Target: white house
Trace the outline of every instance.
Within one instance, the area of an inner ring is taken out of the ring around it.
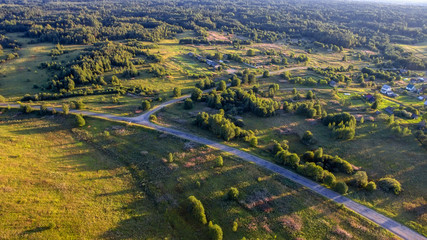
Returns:
[[[391,87],[388,85],[383,85],[380,91],[381,93],[385,94],[390,91],[391,91]]]
[[[413,84],[409,84],[406,86],[406,90],[410,91],[414,91],[415,90],[415,86]]]

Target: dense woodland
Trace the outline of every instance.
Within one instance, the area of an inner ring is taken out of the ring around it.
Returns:
[[[129,1],[105,1],[93,2],[43,1],[0,1],[4,3],[14,3],[14,5],[4,5],[0,10],[0,30],[7,32],[24,32],[26,36],[35,38],[40,42],[49,42],[65,44],[88,44],[109,39],[118,40],[131,38],[155,42],[166,38],[170,38],[186,29],[194,30],[197,36],[191,39],[183,40],[183,43],[210,43],[206,40],[207,30],[222,31],[229,34],[237,34],[242,40],[242,44],[253,42],[273,42],[278,40],[307,38],[317,42],[317,45],[339,47],[367,47],[373,50],[381,50],[384,60],[392,60],[393,62],[385,61],[383,65],[419,69],[425,68],[425,62],[389,43],[402,43],[411,44],[426,40],[427,27],[424,7],[351,2],[349,7],[342,8],[342,2],[338,1],[319,2],[315,1],[232,1],[228,0],[210,1],[168,1],[160,0],[135,2]],[[9,43],[2,41],[3,48]]]

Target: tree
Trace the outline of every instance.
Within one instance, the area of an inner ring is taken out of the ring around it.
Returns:
[[[248,84],[251,84],[249,85],[254,84],[256,83],[256,78],[255,74],[251,73],[250,75],[249,73],[248,80]]]
[[[346,194],[348,190],[348,187],[346,183],[341,181],[337,183],[336,184],[334,188],[335,190],[336,191],[341,194]]]
[[[314,140],[313,133],[312,135],[311,131],[306,131],[301,139],[301,142],[307,145],[310,145],[314,143],[315,142]]]
[[[191,99],[194,101],[200,101],[202,97],[203,93],[203,91],[202,90],[198,88],[194,88],[192,93],[191,95]]]
[[[249,56],[255,56],[255,51],[253,49],[249,49],[249,51],[248,49],[246,55]]]
[[[147,100],[143,100],[145,101],[142,101],[141,107],[143,111],[146,111],[150,109],[151,107],[151,103]]]
[[[67,104],[63,104],[62,107],[63,113],[66,115],[70,114],[69,113],[69,105]]]
[[[379,105],[380,104],[378,100],[374,100],[376,101],[371,105],[371,108],[375,110],[378,109]]]
[[[168,156],[168,162],[171,163],[174,161],[174,158],[172,153],[169,153]]]
[[[250,143],[251,147],[257,147],[258,143],[258,138],[254,136],[254,138],[253,136],[250,140]]]
[[[195,219],[203,224],[206,224],[207,222],[205,211],[204,207],[200,200],[199,200],[194,196],[189,196],[188,198],[190,210]]]
[[[226,87],[226,82],[223,80],[221,80],[217,89],[219,91],[225,91],[227,86]]]
[[[368,177],[366,172],[364,171],[358,171],[354,174],[353,179],[353,184],[357,187],[365,188],[367,186],[368,182]]]
[[[231,187],[228,193],[228,198],[231,200],[237,200],[239,195],[239,192],[237,188],[233,187]]]
[[[176,97],[180,97],[181,95],[181,89],[177,87],[176,86],[173,90],[173,96]]]
[[[296,88],[293,88],[292,90],[292,94],[296,95],[298,92]]]
[[[223,238],[223,233],[222,229],[219,225],[211,223],[213,222],[211,220],[208,225],[209,232],[210,238],[212,240],[222,240]]]
[[[82,127],[85,126],[86,122],[81,114],[77,114],[75,115],[76,121],[76,123],[78,127]]]
[[[184,105],[184,109],[188,110],[193,108],[193,102],[191,98],[187,98],[186,100],[185,98]]]
[[[323,148],[318,148],[314,153],[314,160],[318,162],[321,161],[322,161],[323,155]]]
[[[397,195],[402,191],[401,186],[401,184],[396,180],[392,178],[387,178],[381,178],[378,182],[378,186],[383,190],[387,192],[392,192]]]
[[[330,171],[325,171],[324,176],[324,180],[323,178],[324,183],[333,188],[334,187],[335,187],[336,182],[336,178],[334,174],[329,172]]]
[[[268,78],[270,75],[269,71],[267,70],[266,69],[263,73],[263,78]]]
[[[370,191],[374,191],[378,188],[377,187],[375,183],[376,182],[371,181],[367,184],[366,189],[366,190]]]
[[[216,167],[222,167],[223,165],[223,160],[222,156],[218,156],[216,159]]]
[[[121,83],[117,76],[113,75],[112,78],[111,83],[113,84],[111,85],[117,86],[121,84]]]
[[[5,101],[5,96],[4,98],[1,94],[0,97],[0,103],[4,103]]]
[[[306,98],[312,100],[310,99],[314,99],[314,95],[312,91],[310,89],[307,93]]]

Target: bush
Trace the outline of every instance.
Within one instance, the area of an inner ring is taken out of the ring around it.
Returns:
[[[228,193],[228,198],[231,200],[237,200],[239,195],[239,192],[237,188],[231,187]]]
[[[189,195],[188,200],[190,203],[190,209],[192,214],[197,220],[203,224],[206,224],[207,222],[205,211],[203,204],[194,196],[190,196]]]
[[[254,138],[253,136],[250,140],[250,146],[253,147],[257,147],[258,143],[258,138],[254,136]]]
[[[168,156],[168,162],[171,163],[174,161],[174,158],[172,153],[169,153]]]
[[[375,183],[376,182],[370,181],[366,186],[366,190],[371,191],[373,191],[377,189],[377,187]]]
[[[238,224],[236,220],[235,222],[234,220],[232,230],[234,232],[236,232],[238,228]]]
[[[310,132],[312,131],[306,131],[301,139],[301,141],[303,144],[310,145],[315,143],[315,141],[312,133]]]
[[[211,223],[213,222],[211,220],[208,225],[209,232],[210,238],[210,239],[215,240],[222,240],[223,238],[223,233],[222,229],[219,225]]]
[[[401,192],[401,184],[396,180],[392,178],[381,178],[378,182],[378,186],[383,190],[387,192],[392,192],[397,195]]]
[[[85,126],[86,123],[82,115],[81,114],[77,114],[75,115],[76,117],[76,122],[78,127],[82,127]]]
[[[142,104],[141,107],[143,111],[146,111],[150,109],[151,107],[151,105],[149,101],[148,100],[144,100],[143,102],[142,100]]]
[[[185,98],[184,105],[184,109],[188,110],[193,108],[193,102],[191,98],[187,98],[186,100]]]
[[[335,175],[327,171],[324,172],[324,177],[323,182],[330,187],[334,188],[336,183],[336,179]]]
[[[357,187],[365,188],[367,186],[368,182],[368,177],[365,171],[357,171],[354,175],[353,177],[352,184]]]
[[[26,104],[22,105],[21,104],[20,108],[23,113],[30,113],[34,110],[33,109],[30,105]]]
[[[297,154],[293,153],[291,154],[287,156],[286,155],[285,161],[285,165],[289,166],[295,169],[298,167],[300,160],[299,156]]]
[[[346,183],[341,181],[339,182],[337,182],[334,188],[335,190],[336,191],[341,194],[346,194],[348,190],[348,187]]]
[[[194,88],[196,89],[193,89],[193,91],[191,95],[191,99],[194,101],[200,101],[202,97],[203,93],[204,92],[200,89],[198,88]]]
[[[181,95],[181,89],[177,87],[176,86],[173,90],[173,96],[176,97],[180,97]]]
[[[218,156],[216,159],[216,167],[222,167],[223,165],[223,160],[222,156]]]
[[[65,104],[63,104],[62,107],[63,113],[66,115],[70,114],[69,113],[69,105]]]
[[[311,151],[307,151],[303,154],[302,158],[304,161],[309,162],[313,162],[314,160],[314,156],[315,156],[313,152]]]
[[[157,119],[156,115],[150,115],[149,118],[150,121],[153,122],[157,121]]]

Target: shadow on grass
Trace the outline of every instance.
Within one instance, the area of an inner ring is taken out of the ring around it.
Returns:
[[[21,235],[26,235],[36,233],[42,232],[48,230],[52,228],[51,226],[46,226],[42,227],[37,227],[33,229],[27,230],[21,233]]]

